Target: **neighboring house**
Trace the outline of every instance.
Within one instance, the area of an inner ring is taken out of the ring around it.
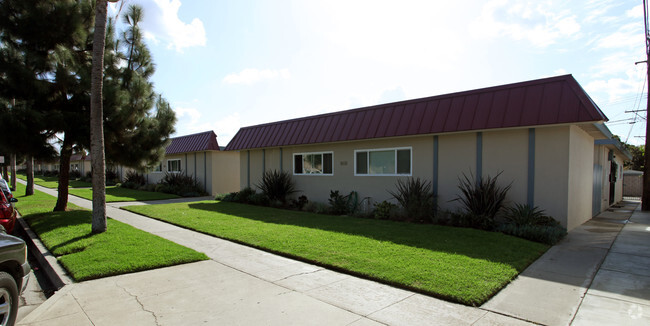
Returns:
[[[90,154],[80,153],[71,155],[70,160],[70,171],[79,171],[81,176],[85,176],[87,172],[91,172],[91,161]]]
[[[239,190],[240,183],[239,179],[240,175],[239,170],[240,166],[238,153],[222,151],[217,142],[217,135],[212,131],[171,138],[171,143],[166,147],[165,159],[153,170],[145,175],[148,183],[157,183],[164,177],[165,173],[183,173],[193,177],[205,187],[205,191],[213,195],[235,191]]]
[[[343,195],[355,190],[370,203],[392,200],[389,190],[394,190],[398,178],[417,177],[431,182],[442,209],[457,210],[458,180],[464,175],[482,177],[499,175],[500,185],[513,184],[507,198],[510,203],[527,203],[545,210],[570,230],[593,217],[595,202],[601,204],[601,197],[593,197],[594,168],[598,152],[605,149],[595,140],[608,140],[611,135],[605,126],[606,117],[571,75],[555,77],[399,102],[241,128],[225,149],[240,152],[241,188],[257,186],[264,171],[282,170],[291,172],[297,188],[312,201],[327,202],[331,190],[339,190]],[[619,161],[625,155],[615,155]]]

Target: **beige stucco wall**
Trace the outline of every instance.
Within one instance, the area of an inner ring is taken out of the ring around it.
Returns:
[[[458,188],[459,178],[464,174],[469,177],[477,174],[476,164],[477,160],[476,133],[466,133],[446,135],[439,135],[438,140],[438,203],[442,209],[455,210],[460,207],[460,203],[455,200],[460,191]]]
[[[210,157],[211,169],[211,189],[210,193],[213,195],[237,191],[240,189],[240,154],[236,152],[218,151],[214,151]]]
[[[558,127],[536,128],[535,133],[535,173],[534,204],[545,210],[547,214],[553,217],[565,226],[567,225],[568,209],[568,192],[570,136],[570,126],[560,126]]]
[[[282,161],[282,169],[291,173],[299,192],[294,196],[306,195],[310,201],[327,203],[330,190],[339,190],[343,195],[353,190],[358,192],[360,199],[369,199],[371,203],[393,200],[387,190],[394,190],[399,176],[354,176],[354,150],[412,147],[412,176],[429,181],[433,180],[434,153],[434,135],[309,145],[278,148],[257,149],[240,152],[240,189],[249,185],[255,189],[262,176],[263,170],[278,170]],[[535,127],[534,205],[544,210],[570,229],[591,218],[594,147],[592,137],[577,126],[564,126]],[[498,182],[503,186],[513,182],[507,198],[507,204],[526,203],[528,194],[529,128],[482,131],[482,176],[494,176],[503,170]],[[459,193],[458,180],[463,174],[475,176],[477,171],[477,132],[438,135],[438,202],[441,208],[453,211],[460,207],[460,203],[454,200]],[[293,154],[308,152],[333,152],[333,175],[293,175]],[[250,152],[250,164],[246,163]]]
[[[482,173],[484,177],[489,176],[495,177],[500,172],[499,181],[500,185],[505,186],[511,183],[511,188],[506,199],[507,203],[511,205],[515,203],[524,204],[527,202],[528,166],[528,149],[529,129],[517,129],[515,130],[509,130],[493,132],[483,132],[483,162]]]
[[[569,169],[568,198],[569,205],[567,213],[568,217],[566,227],[570,230],[589,220],[592,217],[593,159],[594,140],[588,133],[576,126],[571,126],[569,132],[570,132],[569,155]]]

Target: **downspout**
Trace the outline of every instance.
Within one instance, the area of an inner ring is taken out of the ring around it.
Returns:
[[[280,152],[280,171],[283,171],[283,150],[280,146],[279,150]]]
[[[262,149],[262,171],[264,174],[266,170],[265,165],[266,160],[265,149]]]
[[[194,176],[193,176],[194,178],[194,180],[196,183],[197,173],[198,175],[197,170],[196,161],[197,155],[195,151],[194,153],[194,173],[193,171]]]
[[[208,192],[207,189],[207,152],[208,151],[204,152],[204,186],[206,194]]]
[[[248,150],[247,153],[247,187],[250,188],[250,150]]]
[[[438,195],[438,181],[439,159],[439,138],[437,135],[433,137],[433,181],[432,185],[433,191],[436,196]]]
[[[527,197],[527,203],[530,207],[534,207],[534,203],[535,173],[535,128],[529,128],[528,151],[528,163]]]
[[[483,141],[482,132],[477,132],[476,147],[476,180],[477,184],[479,183],[482,178],[482,157]]]
[[[185,153],[185,168],[186,166],[185,170],[185,174],[187,177],[187,165],[188,167],[187,162],[187,153]]]

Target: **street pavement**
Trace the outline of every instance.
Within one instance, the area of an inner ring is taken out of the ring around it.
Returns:
[[[143,325],[356,325],[570,325],[611,325],[614,319],[617,325],[650,325],[650,274],[650,214],[634,210],[638,203],[628,203],[624,206],[603,214],[569,233],[567,238],[551,249],[503,290],[481,307],[470,307],[452,303],[297,261],[178,227],[119,209],[108,203],[107,212],[109,217],[207,254],[210,260],[66,285],[44,303],[20,320],[19,325],[110,325],[118,324]],[[70,195],[70,202],[90,209],[90,201]],[[56,190],[38,187],[42,191],[56,195]]]

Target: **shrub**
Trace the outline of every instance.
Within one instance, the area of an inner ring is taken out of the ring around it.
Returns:
[[[92,181],[92,172],[88,171],[90,172],[86,172],[85,176],[82,177],[81,180],[82,181],[91,183]]]
[[[235,202],[244,203],[249,204],[247,203],[251,203],[251,197],[255,195],[256,191],[250,187],[246,187],[236,194],[235,198]]]
[[[432,220],[435,212],[435,195],[431,189],[431,182],[420,180],[420,178],[409,178],[408,181],[398,180],[396,186],[398,191],[388,191],[399,203],[403,209],[406,216],[404,218],[419,221]]]
[[[558,242],[567,234],[566,229],[558,225],[553,226],[545,225],[525,225],[505,224],[498,227],[495,231],[533,241],[550,245],[554,245]]]
[[[301,210],[305,207],[305,205],[309,202],[307,197],[304,195],[300,195],[296,201],[295,198],[292,202],[292,204],[296,209]]]
[[[264,206],[269,206],[271,203],[270,199],[263,193],[254,193],[248,197],[248,202],[253,205]],[[284,204],[276,200],[274,205],[277,206],[277,205],[281,206]]]
[[[59,172],[58,170],[47,170],[42,172],[42,175],[46,177],[54,176],[58,176]],[[34,175],[38,174],[35,171]]]
[[[351,191],[348,195],[344,196],[340,195],[339,190],[335,191],[330,191],[330,198],[328,199],[330,206],[330,213],[337,215],[346,215],[355,213],[359,207],[358,194],[356,191]]]
[[[233,200],[238,193],[236,192],[229,192],[231,193],[218,194],[215,196],[215,200],[218,201],[234,202],[234,200]]]
[[[201,184],[196,180],[192,177],[181,173],[166,173],[156,188],[156,192],[157,191],[174,194],[185,197],[189,197],[198,196],[205,194]]]
[[[114,184],[118,182],[119,182],[119,176],[116,170],[110,167],[108,168],[107,168],[105,173],[106,183],[109,184]]]
[[[396,208],[398,206],[394,204],[387,201],[382,201],[382,202],[374,204],[374,218],[379,219],[388,219],[392,217]]]
[[[69,172],[69,176],[68,178],[72,180],[73,179],[77,179],[81,177],[81,172],[78,170],[73,170]]]
[[[136,172],[137,171],[128,171],[125,177],[124,183],[130,183],[135,184],[136,188],[142,186],[146,184],[146,179],[144,175]]]
[[[513,207],[507,207],[503,216],[507,224],[513,224],[517,226],[533,225],[546,226],[560,226],[559,222],[549,216],[545,215],[543,210],[536,206],[531,208],[528,204],[517,204]]]
[[[156,184],[146,184],[137,188],[137,190],[147,191],[152,192],[154,192],[156,188]]]
[[[499,186],[497,182],[501,172],[494,177],[487,176],[486,178],[481,177],[479,181],[475,181],[473,175],[471,180],[467,175],[463,174],[463,178],[459,178],[459,187],[461,194],[455,199],[461,202],[463,206],[465,217],[469,226],[475,228],[489,230],[495,228],[495,220],[496,214],[500,211],[504,204],[507,193],[511,187],[512,183],[504,187]]]
[[[303,209],[304,211],[311,212],[319,214],[326,214],[330,213],[330,207],[326,204],[318,202],[308,202]]]
[[[293,181],[289,172],[273,170],[264,172],[261,182],[256,186],[268,197],[269,201],[279,201],[283,204],[287,202],[287,197],[296,191]]]

